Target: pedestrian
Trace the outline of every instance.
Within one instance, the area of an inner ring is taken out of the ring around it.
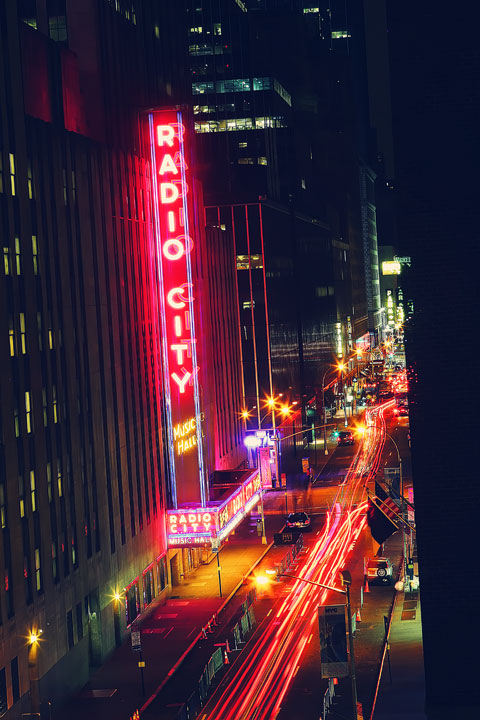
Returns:
[[[259,537],[263,535],[263,525],[262,520],[263,519],[259,518],[257,520],[257,534]]]
[[[313,483],[315,474],[314,471],[313,467],[310,467],[309,470],[310,482]]]

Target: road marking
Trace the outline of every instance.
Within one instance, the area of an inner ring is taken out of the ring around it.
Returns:
[[[165,635],[164,637],[166,638],[173,630],[175,628],[172,626]]]

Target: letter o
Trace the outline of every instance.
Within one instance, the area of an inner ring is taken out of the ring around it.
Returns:
[[[185,253],[185,248],[183,243],[177,238],[171,238],[164,243],[163,248],[163,253],[166,258],[173,261],[181,258]]]

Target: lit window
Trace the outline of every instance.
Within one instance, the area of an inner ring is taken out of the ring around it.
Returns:
[[[244,157],[238,159],[238,164],[249,165],[254,165],[255,163],[255,159],[251,157]]]
[[[59,457],[57,460],[57,482],[58,494],[60,498],[63,496],[63,485],[62,476],[61,461]]]
[[[40,591],[42,586],[41,583],[41,575],[40,556],[40,552],[39,548],[36,548],[34,552],[35,560],[35,567],[36,587],[37,591]]]
[[[32,235],[32,248],[33,264],[34,274],[37,275],[38,273],[38,254],[37,239],[36,235]]]
[[[54,346],[53,332],[50,328],[48,331],[48,336],[49,346],[50,350],[52,350]]]
[[[10,356],[13,357],[16,355],[15,331],[14,328],[13,319],[10,315],[9,322],[9,342]]]
[[[251,309],[252,307],[252,302],[250,301],[243,301],[242,306],[244,310]],[[255,301],[253,301],[253,309],[255,306]]]
[[[26,424],[27,434],[30,434],[32,431],[32,416],[31,405],[30,392],[26,390],[25,395],[25,404],[26,420]]]
[[[239,142],[238,145],[239,148],[247,148],[248,143],[246,142]]]
[[[156,37],[158,40],[160,37],[160,30],[159,25],[156,24],[154,27],[155,38]]]
[[[221,23],[213,23],[213,34],[217,36],[221,36],[222,34],[222,30]]]
[[[317,7],[312,7],[308,8],[304,8],[303,10],[303,14],[310,14],[319,13],[319,8]]]
[[[259,165],[264,165],[265,167],[268,163],[267,158],[264,156],[262,156],[257,158],[257,161]]]
[[[16,236],[15,239],[15,264],[17,276],[21,274],[21,256],[20,241],[18,236]]]
[[[57,402],[56,387],[54,384],[52,387],[53,407],[53,419],[54,423],[57,423],[58,421],[57,406]]]
[[[13,153],[9,153],[10,180],[11,190],[11,191],[12,196],[15,196],[16,192],[15,168],[15,157]]]
[[[301,178],[301,185],[302,189],[306,189],[306,182],[305,178]]]
[[[76,199],[76,177],[75,172],[73,169],[71,172],[72,190],[72,194],[74,202]]]
[[[63,190],[64,204],[67,205],[68,203],[68,195],[67,178],[66,169],[63,169]]]
[[[34,194],[33,175],[32,170],[30,165],[28,166],[27,175],[28,195],[30,200],[34,199]]]
[[[66,15],[60,15],[58,16],[49,16],[49,35],[51,39],[57,42],[63,42],[67,40],[67,32]]]
[[[20,517],[25,517],[25,506],[24,491],[24,487],[23,476],[19,476],[18,480],[19,492],[19,505]]]
[[[34,470],[30,470],[30,484],[31,502],[32,512],[36,512],[36,490],[35,475]]]
[[[25,321],[25,317],[24,313],[19,313],[20,336],[21,352],[22,354],[26,354],[26,340]]]
[[[332,39],[342,39],[351,38],[351,34],[349,34],[347,30],[342,30],[340,31],[332,31],[331,35]]]
[[[3,530],[6,526],[6,509],[5,492],[5,488],[3,484],[0,484],[0,525]]]
[[[190,27],[189,29],[189,33],[193,35],[198,34],[202,34],[203,30],[202,26],[197,26],[195,27]]]
[[[8,247],[4,247],[3,250],[4,272],[6,276],[10,275],[10,252]]]

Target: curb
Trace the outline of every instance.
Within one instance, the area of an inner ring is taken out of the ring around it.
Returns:
[[[202,637],[202,631],[200,631],[191,643],[172,667],[167,673],[159,685],[152,694],[140,708],[139,712],[140,716],[156,698],[166,684],[182,665],[188,655],[195,647],[197,643]],[[235,595],[243,584],[243,578],[234,588],[216,612],[217,616],[221,612]],[[244,575],[246,578],[263,559],[275,543],[271,542]]]

